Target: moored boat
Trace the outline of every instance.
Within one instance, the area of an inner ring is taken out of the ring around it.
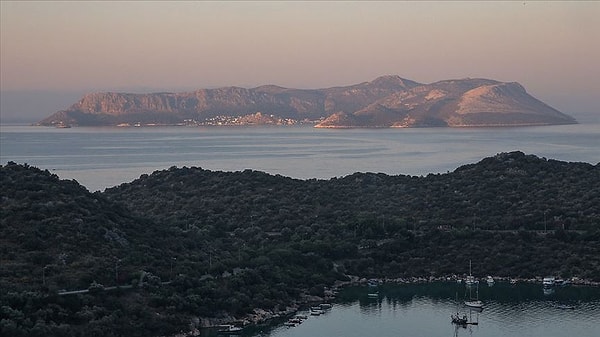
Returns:
[[[465,284],[468,286],[472,286],[478,283],[478,279],[477,281],[473,276],[467,276],[467,278],[465,280]]]
[[[243,329],[234,325],[230,324],[226,325],[224,325],[220,326],[220,328],[217,332],[217,334],[230,335],[234,335],[239,334],[241,333]]]
[[[480,300],[470,300],[464,302],[465,306],[469,307],[474,308],[480,309],[483,308],[483,302]]]
[[[555,277],[552,276],[548,276],[543,278],[542,283],[544,287],[551,287],[555,285]]]
[[[315,306],[310,308],[310,315],[314,316],[318,316],[324,313],[320,306]]]
[[[466,277],[465,282],[466,286],[470,287],[471,286],[479,283],[479,281],[475,279],[476,278],[472,275],[471,268],[471,259],[469,262],[469,275]]]
[[[370,298],[379,298],[379,293],[377,292],[372,292],[374,293],[369,293],[366,295]]]
[[[71,125],[63,122],[62,121],[60,122],[55,124],[55,127],[58,128],[71,128]]]
[[[472,288],[468,286],[469,292],[469,299],[464,302],[464,305],[468,307],[478,309],[482,309],[483,307],[483,303],[478,297],[479,292],[478,291],[479,286],[480,285],[476,284],[476,295],[474,299],[472,296]]]
[[[455,315],[451,315],[451,320],[453,324],[466,326],[468,324],[468,320],[466,315],[463,315],[461,318],[458,313]]]
[[[380,283],[380,281],[376,279],[372,279],[368,280],[368,286],[373,287],[377,287]]]

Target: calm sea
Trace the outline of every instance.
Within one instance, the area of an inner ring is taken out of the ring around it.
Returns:
[[[557,126],[506,128],[485,128],[357,129],[334,130],[305,127],[227,127],[197,128],[176,127],[144,128],[71,128],[65,129],[25,126],[1,126],[0,147],[1,164],[12,161],[47,169],[65,179],[75,179],[93,192],[134,180],[143,174],[176,166],[196,166],[211,170],[232,171],[250,169],[302,179],[314,178],[323,179],[343,176],[357,172],[370,172],[391,174],[422,175],[452,171],[461,165],[475,163],[484,158],[498,153],[518,150],[538,156],[566,161],[578,161],[596,164],[600,159],[600,123]]]

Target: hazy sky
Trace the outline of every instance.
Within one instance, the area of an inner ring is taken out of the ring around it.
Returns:
[[[600,112],[600,1],[575,2],[507,1],[500,2],[350,1],[249,1],[225,2],[171,1],[80,1],[2,1],[0,5],[1,45],[0,52],[2,103],[2,115],[25,109],[18,104],[34,104],[22,92],[81,93],[92,91],[123,91],[146,92],[161,90],[179,91],[231,85],[250,87],[266,84],[275,84],[288,87],[315,88],[352,84],[371,80],[381,75],[392,74],[424,83],[453,78],[480,77],[519,82],[534,96],[566,113]],[[64,102],[47,99],[49,111],[35,111],[45,117],[57,109],[63,109],[75,102],[70,95]]]

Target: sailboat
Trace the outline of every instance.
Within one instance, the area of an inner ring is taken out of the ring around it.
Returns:
[[[482,309],[483,307],[483,303],[482,301],[478,299],[478,285],[477,283],[476,290],[476,297],[474,298],[472,298],[471,293],[471,288],[469,288],[469,300],[468,300],[464,302],[467,307]]]
[[[471,262],[470,260],[469,269],[469,275],[467,278],[467,286],[469,289],[469,299],[464,302],[465,306],[478,309],[482,309],[483,307],[483,302],[478,299],[478,290],[479,282],[475,280],[473,276],[471,274]],[[472,289],[471,285],[472,285],[475,284],[476,286],[476,296],[474,299],[472,296]],[[468,282],[471,281],[471,283]]]
[[[476,281],[473,275],[472,277],[471,270],[471,261],[470,259],[469,266],[469,274],[466,279],[465,282],[467,286],[471,286],[475,284],[478,284],[479,282],[477,279]]]

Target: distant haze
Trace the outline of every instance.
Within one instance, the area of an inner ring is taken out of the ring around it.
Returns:
[[[541,1],[469,2],[340,2],[237,1],[233,2],[113,2],[23,2],[2,0],[0,4],[1,121],[35,121],[76,102],[84,93],[100,91],[138,92],[181,91],[224,86],[254,87],[265,84],[274,84],[286,87],[309,88],[348,85],[390,74],[425,83],[443,79],[473,77],[519,82],[534,96],[555,108],[578,119],[597,120],[600,109],[597,96],[600,91],[600,46],[598,42],[600,27],[600,1],[545,2]]]

